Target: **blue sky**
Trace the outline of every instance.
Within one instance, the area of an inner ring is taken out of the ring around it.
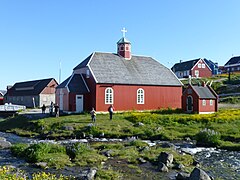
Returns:
[[[12,85],[16,82],[33,80],[54,77],[58,82],[59,78],[59,63],[61,60],[61,81],[65,79],[72,73],[72,69],[91,53],[95,51],[100,52],[116,52],[116,43],[122,36],[121,29],[125,26],[127,30],[126,37],[132,42],[132,54],[139,55],[151,56],[166,66],[169,67],[180,60],[189,60],[201,57],[210,59],[223,65],[233,56],[240,55],[240,13],[239,9],[240,5],[240,0],[203,0],[199,1],[187,0],[148,0],[150,1],[124,0],[119,1],[113,0],[41,0],[37,1],[31,0],[0,0],[0,89],[6,89],[6,85]]]

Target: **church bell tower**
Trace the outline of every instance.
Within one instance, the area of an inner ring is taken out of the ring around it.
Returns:
[[[130,41],[126,39],[125,34],[127,31],[124,27],[121,31],[123,32],[123,36],[117,43],[117,51],[118,55],[126,59],[126,60],[130,60],[131,58],[131,43]]]

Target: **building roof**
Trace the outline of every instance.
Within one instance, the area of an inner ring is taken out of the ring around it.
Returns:
[[[5,90],[0,90],[0,96],[4,96],[5,95],[7,91]]]
[[[123,37],[117,42],[117,44],[121,44],[126,43],[130,44],[130,42],[127,38]]]
[[[89,90],[82,76],[83,75],[77,74],[73,74],[69,77],[56,88],[62,88],[67,87],[69,91],[69,92],[73,93],[82,94],[89,92]]]
[[[171,68],[174,72],[180,71],[184,71],[191,70],[196,63],[201,59],[203,58],[199,58],[197,59],[191,60],[183,62],[177,63]],[[205,57],[203,60],[205,61]]]
[[[54,78],[50,78],[48,79],[44,79],[29,81],[15,83],[13,87],[12,87],[7,91],[7,95],[16,96],[36,95],[39,95],[49,83],[53,80],[57,83],[55,79]]]
[[[238,64],[240,64],[240,56],[234,56],[236,57],[232,57],[224,66]]]
[[[178,86],[182,86],[182,84],[171,70],[161,64],[152,58],[151,57],[137,56],[132,56],[131,60],[127,60],[119,55],[112,53],[106,53],[96,52],[91,54],[91,57],[87,57],[84,61],[74,68],[74,70],[84,67],[87,64],[94,76],[97,83],[118,84],[124,84],[145,85],[149,85]]]
[[[192,87],[197,94],[198,94],[199,98],[210,99],[215,99],[217,98],[214,93],[210,90],[210,87],[206,85],[206,86],[195,85],[193,86]]]

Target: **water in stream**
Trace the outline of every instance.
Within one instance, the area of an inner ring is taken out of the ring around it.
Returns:
[[[192,147],[186,147],[194,151],[195,151],[194,155],[196,159],[202,166],[205,171],[210,175],[216,179],[217,178],[225,179],[230,180],[240,179],[240,152],[232,151],[218,150],[210,148],[195,149]],[[11,165],[21,169],[31,174],[40,170],[39,168],[34,167],[23,160],[12,156],[9,149],[2,149],[0,152],[0,166],[5,165]],[[20,137],[16,135],[9,133],[0,132],[0,137],[4,137],[8,141],[12,143],[12,144],[17,143],[30,143],[36,141],[35,139]],[[60,170],[50,169],[46,171],[56,174],[70,175],[74,176],[78,174],[80,169],[74,168],[67,168]]]

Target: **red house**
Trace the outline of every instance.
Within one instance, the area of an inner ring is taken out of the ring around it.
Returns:
[[[198,58],[198,59],[182,62],[181,60],[180,63],[177,63],[171,68],[174,73],[175,73],[178,78],[185,78],[189,77],[189,74],[192,77],[197,77],[195,78],[204,77],[211,77],[212,75],[212,71],[211,69],[205,61],[206,59]]]
[[[75,112],[88,111],[93,107],[98,111],[107,111],[108,108],[112,103],[117,111],[132,110],[148,110],[162,108],[181,108],[182,83],[178,79],[171,70],[170,70],[151,57],[137,56],[131,54],[131,43],[123,36],[117,43],[117,54],[113,53],[94,52],[73,69],[73,74],[69,77],[56,88],[56,101],[62,111],[71,111]]]
[[[185,91],[183,92],[182,101],[182,107],[184,111],[189,113],[196,112],[200,114],[204,114],[213,113],[217,111],[218,109],[218,96],[212,88],[204,83],[202,84],[204,85],[189,85]]]
[[[6,93],[6,91],[4,90],[0,90],[0,105],[3,105],[4,103],[4,96]]]

